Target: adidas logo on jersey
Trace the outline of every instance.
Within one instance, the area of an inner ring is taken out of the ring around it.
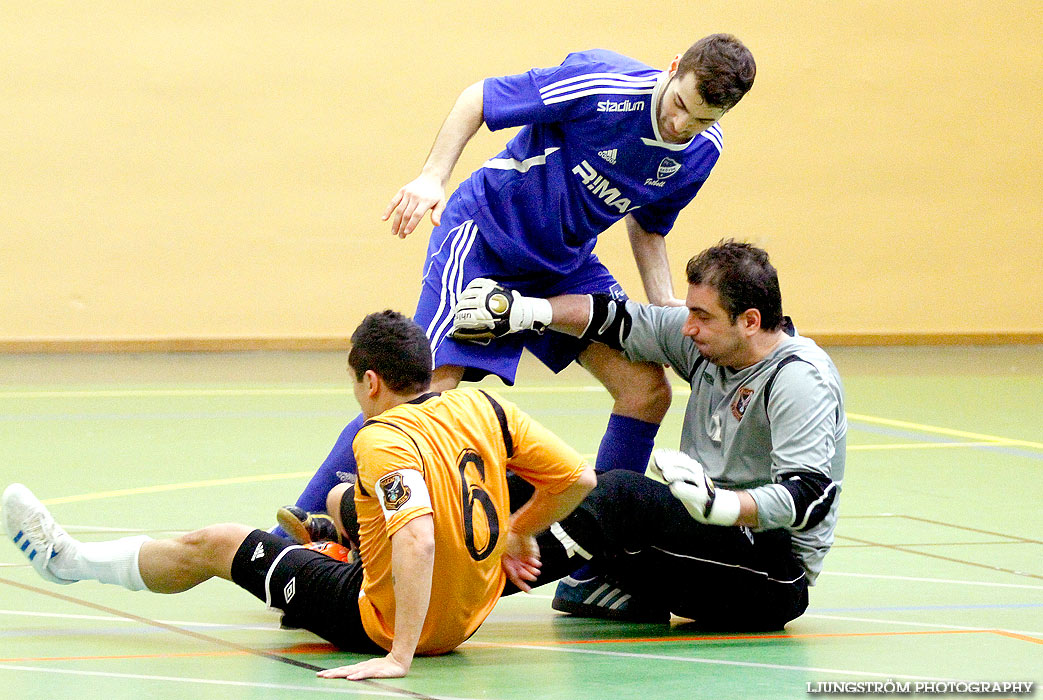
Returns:
[[[624,214],[633,207],[631,199],[621,196],[620,190],[612,186],[611,182],[599,174],[587,161],[583,160],[580,164],[573,168],[572,172],[578,175],[589,191],[602,200],[610,207],[618,210],[620,214]]]
[[[597,103],[597,112],[622,112],[643,111],[645,106],[644,102],[638,101],[632,101],[628,99],[621,102],[611,101],[601,101]]]
[[[609,163],[614,165],[616,162],[617,153],[617,149],[612,149],[610,150],[599,151],[598,154],[601,158]]]
[[[258,543],[252,555],[251,560],[252,561],[262,558],[266,555],[263,547],[263,543],[259,542]]]

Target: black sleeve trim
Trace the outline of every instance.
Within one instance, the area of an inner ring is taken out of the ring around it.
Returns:
[[[490,395],[483,390],[479,390],[482,395],[489,401],[496,415],[500,425],[508,459],[512,457],[514,452],[514,448],[513,439],[509,429],[508,421],[503,407]]]
[[[819,524],[828,513],[837,495],[837,484],[824,475],[811,471],[780,473],[776,478],[778,483],[789,492],[794,504],[794,522],[790,525],[794,530],[805,531]]]

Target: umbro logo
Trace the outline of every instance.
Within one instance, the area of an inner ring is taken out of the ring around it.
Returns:
[[[291,601],[295,594],[295,577],[292,577],[289,582],[285,586],[283,591],[284,595],[284,600],[287,604]]]
[[[251,558],[251,562],[261,558],[265,557],[265,552],[263,547],[263,543],[259,542],[256,547]]]
[[[611,164],[616,164],[617,153],[617,149],[612,149],[608,150],[599,151],[598,154],[601,158]]]

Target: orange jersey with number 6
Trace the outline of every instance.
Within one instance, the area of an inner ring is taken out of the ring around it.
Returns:
[[[354,440],[353,447],[359,469],[355,497],[365,573],[359,603],[362,621],[368,635],[385,649],[390,649],[395,626],[395,601],[392,574],[391,537],[410,520],[430,513],[433,517],[436,545],[430,602],[416,653],[433,654],[449,652],[473,634],[495,606],[507,580],[499,562],[505,547],[510,512],[506,476],[508,468],[540,489],[559,493],[579,478],[585,466],[582,456],[511,403],[478,389],[459,389],[427,395],[395,407],[367,421]]]

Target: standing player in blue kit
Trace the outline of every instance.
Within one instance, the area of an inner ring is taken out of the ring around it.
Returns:
[[[550,320],[550,304],[533,305],[532,331],[495,339],[481,346],[449,338],[457,296],[471,280],[480,277],[494,279],[527,296],[545,298],[557,295],[605,293],[620,301],[628,297],[593,251],[598,235],[623,218],[648,300],[655,305],[684,306],[674,295],[664,240],[680,212],[696,195],[721,155],[722,135],[718,122],[752,87],[756,69],[751,52],[733,35],[715,34],[697,41],[664,72],[606,49],[571,53],[561,65],[478,82],[463,90],[439,132],[420,175],[396,193],[384,214],[396,236],[407,237],[429,211],[434,226],[415,318],[432,341],[435,392],[494,373],[511,386],[524,347],[556,373],[577,360],[609,390],[615,402],[595,463],[598,471],[622,468],[644,470],[657,432],[670,403],[670,390],[661,365],[629,362],[615,349],[545,329]],[[302,511],[322,511],[327,493],[344,475],[356,472],[351,444],[362,423],[361,416],[346,427],[331,452],[296,503]],[[484,122],[492,130],[522,126],[501,153],[485,162],[446,201],[445,186],[464,148]]]

